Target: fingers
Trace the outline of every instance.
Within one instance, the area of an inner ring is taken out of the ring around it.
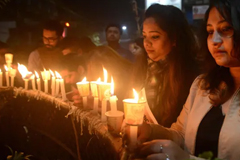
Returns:
[[[154,140],[152,141],[146,142],[141,145],[139,149],[140,153],[144,155],[148,155],[152,154],[161,153],[165,152],[169,145],[170,141],[168,140]]]

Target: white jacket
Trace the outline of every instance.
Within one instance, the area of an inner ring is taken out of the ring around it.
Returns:
[[[199,77],[193,83],[191,87],[189,95],[185,104],[178,118],[176,123],[172,124],[171,128],[168,130],[170,135],[169,137],[175,142],[181,146],[192,155],[194,154],[196,137],[197,133],[198,127],[200,123],[206,114],[211,108],[212,105],[210,104],[207,91],[204,91],[198,88],[198,83]],[[229,104],[229,109],[225,116],[225,118],[219,135],[218,154],[218,158],[225,160],[240,160],[240,88],[233,95]],[[201,160],[197,157],[191,156],[191,159]]]

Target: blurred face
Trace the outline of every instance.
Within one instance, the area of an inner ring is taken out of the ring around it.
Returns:
[[[206,29],[208,33],[207,43],[208,45],[208,49],[218,65],[226,67],[233,67],[240,66],[240,61],[235,58],[232,57],[231,54],[233,52],[233,48],[234,44],[233,39],[234,30],[230,24],[223,18],[216,8],[212,8],[209,14]]]
[[[172,49],[173,45],[168,36],[166,32],[161,29],[156,23],[154,18],[146,18],[143,24],[143,32],[142,32],[144,40],[144,47],[150,59],[151,59],[154,61],[158,61],[161,59],[165,59],[166,55],[169,54]]]
[[[116,27],[109,27],[106,33],[106,37],[108,42],[118,42],[120,38],[120,32],[118,28]]]
[[[44,28],[43,33],[43,42],[46,48],[51,49],[53,49],[55,46],[56,48],[56,46],[59,41],[61,37],[57,36],[56,31],[46,30]]]
[[[62,71],[61,74],[64,79],[65,83],[67,84],[71,84],[72,85],[73,84],[74,85],[78,82],[80,81],[80,77],[77,71],[70,71],[66,69]]]

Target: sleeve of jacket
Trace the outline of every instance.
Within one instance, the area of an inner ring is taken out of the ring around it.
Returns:
[[[35,50],[34,51],[30,53],[28,60],[28,70],[31,71],[36,70],[37,66],[38,68],[37,64],[38,62],[37,61],[38,57],[39,59],[38,52],[39,51]]]
[[[188,115],[193,105],[196,94],[198,90],[198,86],[199,78],[198,76],[193,83],[191,87],[190,92],[187,99],[179,116],[178,117],[176,122],[172,124],[171,128],[165,128],[159,125],[151,125],[152,129],[151,139],[160,139],[164,138],[169,139],[173,141],[179,145],[183,148],[184,148],[184,145],[185,131],[188,119]]]

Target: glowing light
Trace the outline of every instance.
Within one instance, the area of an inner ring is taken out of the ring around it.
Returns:
[[[107,83],[108,77],[108,73],[106,69],[104,68],[103,67],[104,77],[104,82]]]
[[[56,71],[55,72],[56,76],[58,79],[62,79],[61,75]]]
[[[70,25],[67,21],[65,24],[66,27],[70,27]]]
[[[134,97],[134,99],[137,103],[139,100],[139,96],[135,89],[133,89]]]
[[[114,84],[113,77],[111,77],[111,94],[114,95]]]

